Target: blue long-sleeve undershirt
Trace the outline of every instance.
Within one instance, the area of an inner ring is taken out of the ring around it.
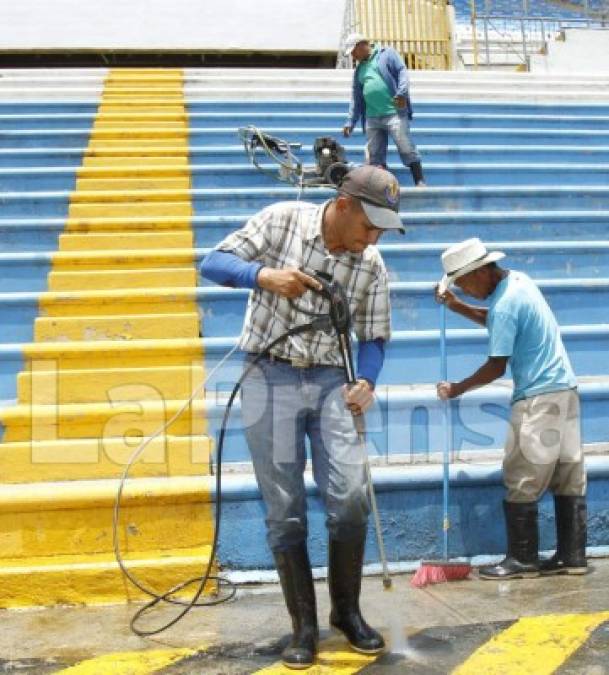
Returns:
[[[257,288],[257,276],[264,263],[257,261],[245,261],[234,254],[226,251],[212,250],[202,261],[200,267],[201,276],[220,285],[237,288]],[[367,341],[358,341],[357,374],[358,379],[366,379],[373,385],[375,384],[383,365],[385,353],[385,341],[381,338]]]
[[[229,252],[213,250],[202,259],[200,267],[201,276],[214,282],[220,285],[238,288],[248,288],[252,289],[258,287],[256,282],[258,273],[263,266],[263,263],[256,261],[245,261],[236,255]]]

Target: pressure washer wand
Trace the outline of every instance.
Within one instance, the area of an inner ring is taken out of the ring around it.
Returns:
[[[365,432],[365,419],[363,414],[353,415],[354,423],[358,438],[365,467],[371,509],[373,516],[380,559],[382,567],[383,585],[385,589],[390,589],[392,585],[392,580],[389,572],[380,519],[367,451]],[[356,382],[350,336],[348,326],[343,326],[341,330],[335,325],[338,335],[341,353],[348,384],[353,386]]]

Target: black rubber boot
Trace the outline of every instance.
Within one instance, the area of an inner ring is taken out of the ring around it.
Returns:
[[[319,636],[316,608],[316,603],[311,568],[306,544],[304,543],[284,551],[274,552],[274,556],[287,608],[292,620],[293,628],[293,635],[289,645],[285,648],[282,654],[283,663],[287,668],[296,669],[304,669],[312,666],[316,655]]]
[[[508,549],[506,559],[494,566],[487,566],[479,568],[479,576],[483,579],[498,580],[514,578],[530,578],[539,576],[538,543],[539,539],[537,522],[538,514],[537,502],[517,503],[504,501],[504,511],[506,522]]]
[[[365,543],[365,533],[364,536],[352,541],[345,542],[329,539],[329,550],[328,579],[332,607],[330,617],[330,625],[345,635],[350,645],[355,651],[365,654],[378,654],[384,650],[385,644],[383,637],[366,623],[361,614],[359,604]]]
[[[557,543],[556,553],[549,559],[541,562],[540,568],[542,575],[566,574],[581,575],[587,572],[586,550],[587,536],[587,511],[586,498],[582,496],[557,496],[554,499],[556,523]]]
[[[412,175],[413,181],[416,187],[425,187],[426,185],[424,177],[423,170],[421,162],[415,162],[410,164],[410,168]]]

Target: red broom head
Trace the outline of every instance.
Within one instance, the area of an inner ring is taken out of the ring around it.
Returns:
[[[466,579],[469,575],[472,569],[471,565],[464,563],[454,563],[438,561],[424,561],[410,582],[411,586],[421,588],[427,585]]]

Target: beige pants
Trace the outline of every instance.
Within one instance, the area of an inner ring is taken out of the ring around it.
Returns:
[[[577,389],[539,395],[516,402],[513,406],[503,465],[504,482],[508,491],[506,499],[510,502],[530,502],[538,500],[548,488],[555,494],[566,496],[583,496],[586,492],[586,478],[581,441],[580,422],[580,404]]]

